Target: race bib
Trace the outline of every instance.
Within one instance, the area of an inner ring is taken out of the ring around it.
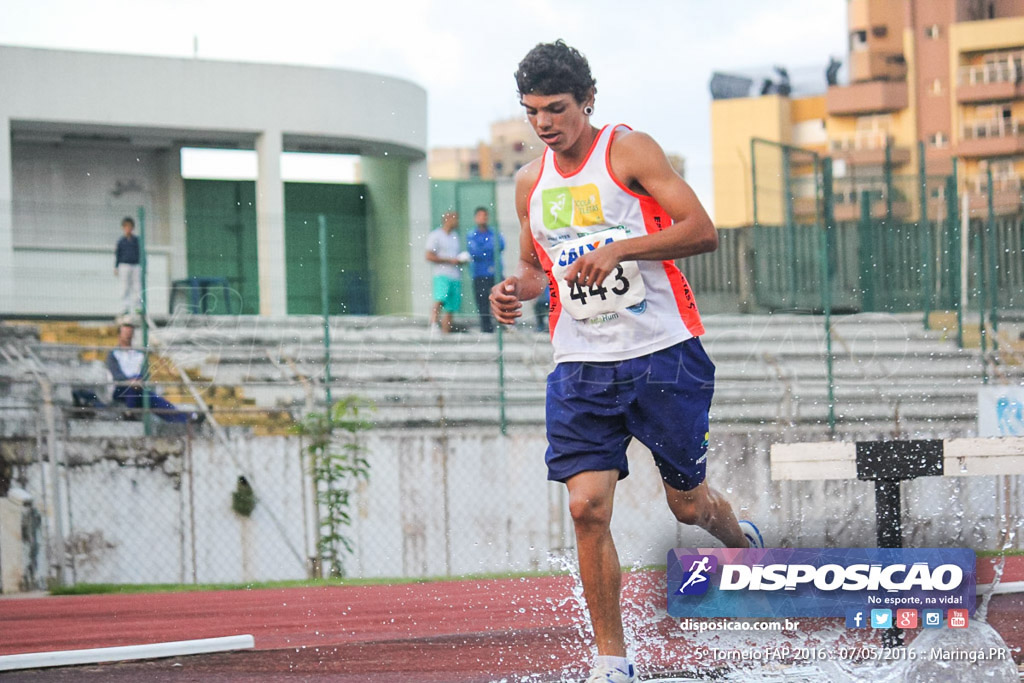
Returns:
[[[552,275],[559,289],[559,298],[563,310],[576,320],[584,320],[597,316],[618,311],[641,303],[646,297],[646,290],[637,261],[624,261],[600,284],[581,285],[564,281],[565,273],[578,258],[607,244],[629,238],[627,231],[622,228],[614,228],[585,236],[559,245],[560,249],[553,261]]]

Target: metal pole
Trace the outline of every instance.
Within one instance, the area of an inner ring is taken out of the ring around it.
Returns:
[[[783,199],[785,227],[785,263],[790,307],[795,308],[797,304],[796,241],[796,228],[794,220],[792,201],[792,184],[790,150],[782,147]]]
[[[930,311],[932,303],[931,262],[931,235],[928,221],[927,204],[927,177],[925,157],[925,147],[923,142],[918,142],[918,153],[919,211],[919,232],[921,243],[921,273],[923,324],[924,329],[930,329]]]
[[[994,185],[990,163],[987,168],[988,202],[988,217],[985,240],[987,249],[988,267],[988,283],[991,309],[990,307],[989,321],[992,327],[992,348],[995,352],[998,348],[998,294],[999,296],[997,261],[997,233],[995,221],[994,200]]]
[[[320,273],[321,309],[323,322],[325,387],[326,409],[329,418],[333,404],[331,390],[331,359],[328,293],[327,243],[326,218],[324,214],[318,214]]]
[[[871,220],[871,199],[869,191],[863,190],[860,196],[860,220],[858,226],[859,258],[859,284],[861,292],[861,311],[875,311],[874,284],[874,260],[876,255],[873,237],[874,227]]]
[[[752,138],[750,145],[751,154],[752,196],[752,223],[755,228],[758,224],[757,182],[756,163],[756,144],[757,140]]]
[[[142,399],[144,432],[146,436],[152,436],[152,417],[150,409],[149,344],[149,333],[147,297],[147,278],[148,260],[146,254],[146,233],[145,210],[144,206],[139,206],[138,210],[140,261],[140,287],[141,313],[142,342],[144,357],[142,376]]]
[[[503,436],[507,435],[507,400],[505,384],[504,349],[504,326],[494,320],[496,328],[498,371],[499,405],[499,416],[500,432]],[[503,281],[503,272],[501,254],[502,237],[496,225],[494,252],[495,266],[495,281],[499,283]]]
[[[832,292],[833,287],[830,257],[832,250],[832,232],[834,228],[833,183],[832,158],[824,158],[821,163],[823,210],[822,251],[821,259],[822,267],[822,301],[825,329],[827,382],[828,398],[828,419],[830,436],[835,437],[835,397],[834,360],[832,351],[831,324]]]
[[[885,196],[886,222],[887,225],[891,223],[892,219],[893,204],[892,199],[893,184],[892,161],[892,142],[891,138],[887,136],[886,138],[884,168]]]
[[[986,290],[984,257],[982,236],[979,228],[972,236],[977,259],[977,271],[976,276],[978,296],[980,349],[980,359],[982,366],[983,384],[988,384],[988,375],[986,361],[987,344],[986,339],[985,312]]]
[[[961,215],[959,235],[960,241],[960,269],[959,273],[960,279],[960,300],[958,304],[958,324],[959,330],[957,334],[962,348],[962,336],[963,318],[968,309],[969,289],[968,284],[969,250],[970,221],[969,216],[969,202],[966,197],[958,197],[961,203]]]
[[[876,517],[877,524],[876,533],[877,547],[882,548],[902,548],[901,503],[901,482],[897,480],[875,480],[875,495]],[[894,627],[883,632],[883,647],[900,647],[903,642],[903,635],[901,630]]]
[[[948,266],[950,277],[950,287],[952,294],[952,305],[957,309],[957,341],[958,347],[963,347],[962,324],[961,291],[961,253],[962,247],[960,234],[961,230],[958,201],[957,160],[953,158],[953,174],[947,178],[946,187],[946,194],[948,229],[949,238],[948,247],[949,251]]]

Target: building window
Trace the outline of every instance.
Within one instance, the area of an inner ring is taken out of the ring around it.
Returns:
[[[931,26],[925,28],[925,34],[927,38],[934,39],[939,39],[941,35],[940,25],[936,24],[932,24]]]
[[[522,152],[525,148],[525,143],[522,141],[516,141],[513,146],[514,151],[517,152]]]
[[[476,178],[480,176],[480,170],[478,162],[469,162],[469,174],[471,178]]]
[[[935,78],[932,83],[931,88],[931,93],[937,95],[941,95],[943,91],[942,82],[940,78]]]
[[[941,131],[932,134],[928,136],[928,143],[932,148],[941,149],[947,147],[949,142],[947,136]]]
[[[853,31],[850,36],[850,49],[854,51],[861,51],[867,49],[867,33],[864,29],[859,31]]]
[[[885,38],[887,35],[887,26],[876,26],[872,28],[872,33],[873,37],[878,38]]]
[[[503,162],[499,161],[494,163],[494,174],[497,176],[501,176],[503,169]]]

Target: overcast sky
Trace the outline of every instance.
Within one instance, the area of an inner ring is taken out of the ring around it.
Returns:
[[[846,59],[846,0],[589,0],[358,0],[237,1],[233,0],[0,0],[0,44],[189,57],[197,44],[199,58],[298,64],[359,69],[407,78],[428,90],[429,146],[470,145],[487,138],[490,121],[520,114],[512,75],[520,58],[536,43],[562,38],[588,56],[598,87],[594,124],[623,122],[652,134],[666,150],[686,157],[688,178],[710,210],[711,206],[711,167],[708,81],[713,71],[785,65],[790,68],[816,66],[822,75],[831,55]]]

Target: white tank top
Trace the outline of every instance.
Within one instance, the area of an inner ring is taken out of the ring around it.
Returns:
[[[577,257],[612,240],[626,239],[659,231],[673,222],[653,198],[635,193],[620,182],[611,171],[609,150],[616,132],[630,130],[626,125],[603,127],[579,170],[571,174],[562,174],[550,149],[544,149],[541,172],[528,198],[529,221],[537,253],[551,284],[550,328],[555,361],[617,361],[650,354],[705,332],[692,292],[684,276],[672,261],[626,261],[598,287],[569,287],[560,276]]]

